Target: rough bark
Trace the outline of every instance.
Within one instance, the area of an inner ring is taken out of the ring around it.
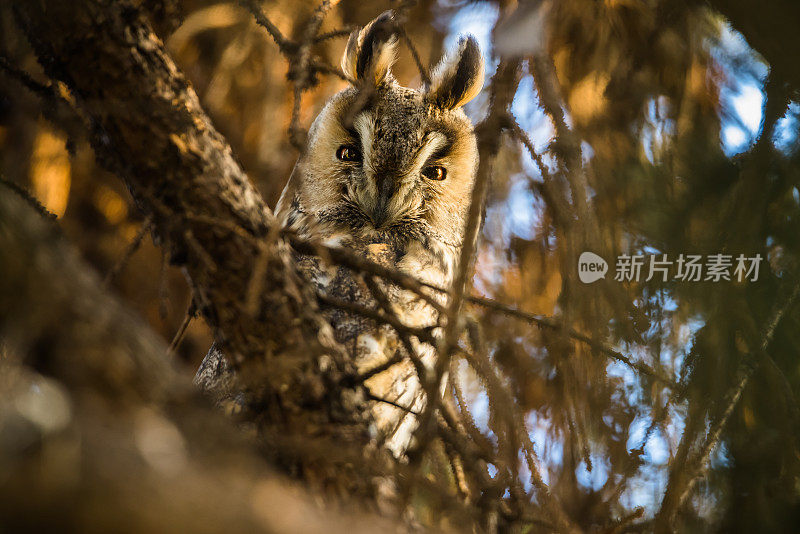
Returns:
[[[157,238],[170,251],[172,262],[184,268],[194,291],[196,305],[214,330],[218,345],[231,359],[246,392],[247,404],[280,403],[281,413],[271,418],[269,410],[260,410],[259,423],[280,426],[271,433],[312,431],[362,443],[366,440],[362,393],[358,390],[328,386],[341,383],[353,370],[317,311],[315,299],[296,274],[287,244],[276,237],[273,217],[237,162],[230,148],[200,107],[197,96],[139,10],[129,1],[89,0],[68,3],[55,0],[17,3],[14,10],[47,75],[66,84],[91,129],[90,140],[101,163],[124,179],[140,208],[152,217]]]

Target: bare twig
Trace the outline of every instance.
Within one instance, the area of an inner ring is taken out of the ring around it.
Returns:
[[[419,413],[411,408],[400,404],[391,400],[378,396],[368,391],[367,397],[371,400],[387,404],[397,408],[412,415],[419,416]]]
[[[500,414],[508,428],[509,434],[522,442],[522,449],[531,474],[531,482],[536,489],[550,518],[558,525],[561,532],[577,532],[577,528],[569,518],[558,500],[551,492],[541,475],[541,470],[535,450],[525,427],[521,414],[516,410]],[[463,350],[459,350],[470,365],[486,382],[489,394],[494,396],[496,405],[501,406],[513,406],[514,404],[502,382],[488,363]]]
[[[506,126],[510,132],[521,142],[530,155],[540,172],[542,179],[541,187],[543,196],[553,210],[553,214],[557,221],[566,226],[570,225],[575,221],[575,216],[561,184],[549,170],[527,133],[519,124],[515,117],[510,113],[505,118]]]
[[[405,25],[397,24],[397,31],[403,41],[411,54],[419,72],[422,82],[427,86],[431,85],[431,80],[428,71],[421,61],[420,56],[413,42],[409,36],[404,26]]]
[[[147,215],[141,226],[134,238],[128,246],[120,259],[108,272],[105,277],[104,284],[106,285],[110,284],[128,263],[132,257],[139,248],[144,238],[151,229],[152,221],[152,217]]]
[[[297,49],[297,45],[289,39],[285,37],[282,33],[269,19],[264,12],[260,4],[257,0],[239,0],[239,3],[249,11],[253,16],[258,24],[264,28],[276,43],[281,53],[288,56],[294,54]]]
[[[626,531],[627,527],[632,523],[644,515],[644,508],[638,507],[629,514],[621,518],[604,531],[603,534],[620,534]]]
[[[351,81],[341,70],[312,55],[312,46],[320,41],[341,35],[343,30],[317,35],[327,12],[336,4],[339,0],[323,0],[305,24],[299,40],[295,41],[286,38],[268,18],[256,0],[240,0],[240,4],[249,10],[259,25],[265,28],[276,43],[281,53],[289,63],[287,75],[293,86],[293,103],[289,131],[290,142],[299,151],[304,151],[306,142],[306,132],[300,125],[300,111],[304,92],[317,84],[317,73],[332,74],[347,81]]]
[[[193,299],[191,299],[183,320],[171,342],[168,349],[168,354],[174,355],[182,340],[189,326],[196,315],[196,307]]]
[[[541,316],[520,310],[496,301],[482,297],[472,296],[467,298],[470,302],[496,312],[502,313],[539,326],[559,331],[565,331],[572,338],[585,344],[594,350],[607,356],[653,379],[663,383],[674,389],[680,388],[675,380],[658,372],[642,362],[634,361],[627,356],[609,346],[575,330],[566,328],[558,321],[553,318]]]
[[[354,29],[353,27],[348,26],[341,29],[334,30],[317,35],[314,39],[314,43],[320,43],[335,38],[349,36]]]
[[[383,363],[376,366],[358,375],[354,380],[355,383],[363,383],[375,376],[389,369],[403,360],[402,355],[398,350],[394,356]]]
[[[373,320],[379,324],[385,324],[390,326],[399,333],[410,335],[430,344],[435,344],[434,339],[429,330],[425,328],[417,328],[403,324],[396,316],[389,315],[372,309],[357,303],[318,293],[317,296],[319,302],[322,306],[337,308]]]
[[[333,66],[326,62],[318,59],[312,59],[309,63],[310,68],[315,72],[332,75],[337,77],[346,82],[353,84],[357,83],[353,79],[346,74],[338,67]]]
[[[4,71],[13,78],[15,79],[25,87],[32,92],[47,100],[55,99],[59,99],[59,96],[52,84],[45,84],[34,80],[32,76],[23,70],[16,67],[5,55],[0,55],[0,70]]]
[[[29,191],[15,183],[0,177],[0,184],[7,188],[27,202],[32,207],[44,218],[54,222],[57,218],[56,214],[50,211],[35,198]]]
[[[559,84],[552,58],[540,55],[533,58],[530,65],[542,107],[553,123],[566,170],[566,177],[570,188],[572,199],[572,205],[587,234],[592,240],[596,240],[597,226],[596,216],[588,197],[588,185],[583,165],[580,140],[568,125],[564,111],[564,103],[561,97]]]

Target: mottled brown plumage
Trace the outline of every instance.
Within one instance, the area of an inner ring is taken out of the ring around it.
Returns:
[[[328,244],[349,248],[377,262],[388,265],[426,281],[446,287],[450,284],[458,257],[478,159],[472,124],[460,108],[480,91],[483,81],[483,60],[474,38],[462,39],[456,51],[444,58],[433,74],[431,85],[418,90],[400,86],[390,74],[396,40],[391,13],[385,13],[350,37],[342,62],[343,70],[356,81],[355,85],[332,97],[311,126],[307,149],[299,160],[275,210],[283,224],[304,236],[322,239]],[[421,386],[407,355],[391,329],[338,309],[327,312],[338,339],[348,348],[362,371],[375,367],[399,353],[404,360],[366,382],[372,394],[417,412],[425,405]],[[360,279],[345,268],[327,267],[318,258],[300,257],[301,270],[322,294],[376,308],[376,303]],[[376,433],[398,456],[409,446],[415,423],[413,415],[388,403],[375,402]],[[431,306],[408,292],[383,286],[395,314],[406,324],[417,327],[435,326],[437,319]],[[413,341],[425,365],[431,365],[434,353],[432,347]]]

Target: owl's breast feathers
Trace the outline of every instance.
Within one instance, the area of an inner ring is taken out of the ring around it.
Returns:
[[[417,412],[424,407],[424,395],[413,365],[395,331],[390,327],[345,310],[330,308],[324,311],[338,339],[352,356],[362,373],[379,366],[396,356],[401,356],[401,362],[370,378],[365,384],[373,395],[390,402],[376,402],[373,408],[376,424],[376,432],[390,449],[399,452],[407,448],[416,424],[411,412]],[[328,245],[345,248],[381,265],[393,268],[426,282],[445,287],[449,284],[458,251],[456,247],[438,240],[435,235],[403,235],[373,232],[314,215],[305,210],[298,199],[293,199],[282,218],[285,225],[303,236],[319,239]],[[335,299],[358,304],[374,310],[383,311],[360,275],[345,267],[326,265],[319,257],[299,255],[297,259],[301,272],[319,293]],[[417,295],[378,280],[378,286],[390,304],[394,314],[403,324],[416,328],[437,326],[436,311]],[[420,359],[429,367],[433,365],[434,349],[412,338],[412,344]],[[444,299],[432,291],[431,296]]]
[[[338,205],[313,212],[303,206],[298,196],[294,196],[289,204],[279,211],[278,215],[284,227],[292,230],[301,236],[315,238],[330,246],[345,247],[385,266],[392,267],[426,282],[444,287],[448,286],[452,278],[460,247],[446,239],[431,228],[424,219],[402,220],[386,228],[375,229],[357,207],[347,204]],[[380,245],[380,254],[376,254],[374,245]]]

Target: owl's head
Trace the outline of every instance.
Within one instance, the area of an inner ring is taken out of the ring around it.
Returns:
[[[321,224],[375,240],[437,239],[446,243],[459,245],[478,161],[477,147],[473,127],[461,108],[481,91],[484,74],[483,58],[473,36],[462,38],[455,50],[445,56],[432,73],[431,82],[417,90],[398,85],[391,73],[397,41],[392,13],[388,11],[351,35],[342,59],[342,69],[353,81],[352,86],[335,95],[318,116],[310,129],[307,149],[298,162],[292,181],[292,197],[281,200],[294,203],[299,210],[315,217]]]

